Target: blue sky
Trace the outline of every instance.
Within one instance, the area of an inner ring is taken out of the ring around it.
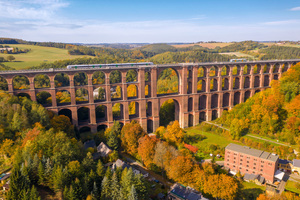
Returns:
[[[0,37],[11,37],[34,41],[76,42],[87,43],[105,43],[148,42],[152,43],[163,42],[186,42],[209,41],[222,41],[227,42],[231,41],[254,40],[264,41],[271,40],[300,40],[300,1],[266,0],[237,1],[233,0],[212,0],[208,1],[196,0],[186,0],[182,1],[176,0],[134,0],[128,1],[122,0],[27,0],[0,0]]]

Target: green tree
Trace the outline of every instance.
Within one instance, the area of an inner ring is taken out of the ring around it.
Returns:
[[[133,184],[131,187],[131,188],[128,198],[128,200],[138,200],[138,198],[135,187],[134,186]]]
[[[15,57],[11,55],[9,55],[8,57],[7,55],[7,60],[11,62],[11,61],[15,60]]]
[[[38,171],[38,178],[39,176],[38,181],[39,179],[38,183],[41,185],[43,185],[45,182],[45,170],[43,165],[41,161],[39,162]]]
[[[30,200],[40,200],[39,193],[38,194],[37,190],[34,185],[33,185],[30,191]]]
[[[24,180],[20,172],[20,168],[18,166],[14,166],[14,167],[11,174],[10,179],[10,188],[7,194],[6,199],[11,200],[21,200],[23,195],[23,191],[25,191],[26,192],[28,188],[27,189],[28,185],[27,186],[24,184]]]
[[[116,172],[114,172],[112,177],[111,184],[111,194],[110,194],[112,198],[112,200],[117,200],[119,199],[120,187]]]
[[[102,200],[111,199],[111,191],[110,184],[110,180],[105,176],[102,181],[102,184],[101,197]]]

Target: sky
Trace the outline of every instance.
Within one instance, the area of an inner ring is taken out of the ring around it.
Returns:
[[[292,40],[296,41],[300,40],[300,0],[294,0],[213,0],[90,0],[0,0],[0,37],[17,38],[32,41],[75,43],[158,43],[212,41],[220,41],[225,42],[249,40],[264,41]]]

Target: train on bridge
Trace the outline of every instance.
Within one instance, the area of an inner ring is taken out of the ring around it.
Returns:
[[[143,66],[154,65],[153,62],[141,62],[139,63],[120,63],[104,64],[97,64],[81,65],[69,65],[68,64],[67,69],[73,69],[90,68],[103,68],[108,69],[112,67],[126,67]]]

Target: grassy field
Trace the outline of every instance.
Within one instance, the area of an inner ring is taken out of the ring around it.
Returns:
[[[300,48],[300,45],[293,44],[287,43],[283,44],[273,43],[263,43],[264,45],[271,46],[275,45],[278,46],[293,47],[295,47]]]
[[[265,187],[263,186],[256,185],[255,183],[249,182],[245,182],[244,180],[243,185],[243,193],[247,200],[248,199],[256,199],[260,194],[264,193],[265,189]]]
[[[239,52],[228,52],[224,53],[220,53],[218,54],[225,55],[234,55],[238,57],[249,57],[253,59],[254,59],[254,56],[247,54]]]
[[[229,45],[233,43],[194,43],[192,44],[188,44],[174,45],[171,46],[178,48],[183,48],[190,47],[196,45],[203,46],[201,47],[206,47],[210,49],[213,49],[217,47],[217,46],[221,47],[221,48]]]
[[[286,190],[300,194],[300,188],[299,190],[296,186],[297,183],[293,181],[289,180],[288,180],[286,185],[285,188]]]
[[[82,57],[93,57],[91,56],[73,55],[69,55],[67,50],[66,49],[62,49],[51,47],[44,47],[31,45],[15,44],[11,44],[8,46],[12,47],[16,47],[20,49],[31,49],[31,51],[27,53],[16,54],[12,54],[15,58],[16,58],[14,62],[4,62],[4,64],[10,67],[12,67],[16,69],[23,69],[29,67],[36,66],[44,62],[53,62],[59,60],[72,59]],[[2,57],[6,58],[6,57],[11,54],[7,54],[0,53],[0,57]]]

